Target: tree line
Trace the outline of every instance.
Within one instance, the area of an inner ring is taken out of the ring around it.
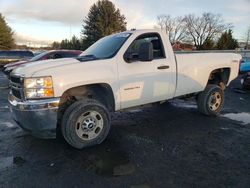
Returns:
[[[192,14],[187,15],[182,17],[174,17],[174,18],[169,15],[161,15],[157,17],[157,27],[165,30],[169,37],[169,39],[173,46],[176,42],[182,43],[186,43],[193,44],[197,50],[213,50],[211,49],[226,50],[235,49],[239,47],[238,42],[233,36],[232,25],[225,23],[221,16],[216,14],[208,13],[204,13],[200,16],[196,16]],[[101,0],[103,1],[99,1],[90,8],[90,11],[87,17],[84,21],[82,33],[82,38],[78,39],[75,35],[69,40],[66,39],[61,41],[61,43],[53,43],[52,48],[72,49],[79,49],[83,50],[92,44],[100,38],[115,32],[126,31],[126,26],[125,17],[121,15],[119,9],[115,9],[115,6],[110,2],[106,0]]]
[[[171,15],[161,15],[157,17],[157,27],[165,30],[169,37],[170,41],[173,45],[178,42],[181,43],[186,43],[193,44],[197,50],[209,50],[216,49],[220,50],[235,49],[239,47],[238,42],[233,36],[232,25],[224,22],[220,14],[207,13],[203,13],[200,17],[193,14],[189,14],[184,16],[174,17],[169,16]],[[66,39],[61,42],[60,48],[65,49],[79,49],[84,50],[96,41],[101,38],[107,35],[117,32],[126,31],[126,25],[125,16],[121,14],[119,9],[116,9],[114,4],[107,0],[100,0],[92,6],[87,16],[83,22],[82,36],[79,40],[74,36],[69,40]]]
[[[233,36],[232,25],[225,22],[220,15],[211,13],[204,13],[198,16],[193,14],[189,14],[184,16],[172,17],[169,15],[158,15],[157,20],[156,27],[164,29],[168,35],[171,43],[174,44],[178,42],[181,43],[186,43],[194,45],[197,50],[224,49],[234,49],[238,47],[238,41]],[[84,50],[94,43],[94,42],[103,37],[113,33],[125,31],[127,24],[125,16],[120,11],[110,0],[99,0],[91,6],[88,14],[83,21],[81,35],[79,38],[75,36],[69,39],[65,39],[60,42],[53,42],[51,46],[54,49],[69,49]],[[10,49],[14,46],[13,32],[6,22],[4,17],[0,13],[0,49]],[[250,28],[248,29],[246,47],[248,45],[250,34]]]

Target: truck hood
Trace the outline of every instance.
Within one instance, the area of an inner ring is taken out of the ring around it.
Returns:
[[[73,58],[64,58],[66,59],[48,60],[38,61],[25,64],[24,64],[13,70],[12,74],[16,74],[21,75],[26,77],[30,77],[36,73],[37,72],[50,69],[54,69],[58,67],[64,66],[68,66],[73,64],[80,63],[77,59]]]
[[[59,97],[68,89],[84,85],[100,83],[107,84],[111,87],[114,85],[115,89],[117,86],[117,82],[116,80],[118,76],[117,73],[117,66],[115,57],[112,59],[95,59],[87,58],[83,60],[79,61],[78,59],[74,58],[63,59],[55,60],[42,61],[38,62],[30,63],[21,66],[13,70],[12,74],[20,75],[26,78],[33,77],[38,77],[51,76],[53,80],[54,96]]]

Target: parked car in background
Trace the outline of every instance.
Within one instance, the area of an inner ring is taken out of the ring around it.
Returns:
[[[249,72],[243,76],[241,80],[242,88],[245,89],[250,89],[250,72]]]
[[[250,57],[243,57],[240,63],[240,71],[241,73],[248,72],[250,71]]]
[[[82,51],[76,50],[51,50],[53,51],[48,51],[41,53],[34,57],[28,60],[20,61],[12,63],[10,63],[4,66],[3,72],[7,75],[9,75],[12,70],[17,67],[24,64],[32,62],[44,60],[53,59],[67,58],[76,57],[82,53]]]
[[[34,55],[35,56],[36,56],[42,53],[47,52],[47,50],[42,50],[44,51],[33,51]]]
[[[5,50],[1,51],[0,52],[0,66],[3,66],[10,63],[15,62],[22,60],[27,60],[33,57],[34,57],[34,56],[33,52],[29,51],[13,50],[9,51]]]

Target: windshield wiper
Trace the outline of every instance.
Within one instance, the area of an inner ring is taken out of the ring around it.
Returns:
[[[76,58],[76,59],[82,62],[87,61],[100,59],[93,55],[84,55],[82,56]]]

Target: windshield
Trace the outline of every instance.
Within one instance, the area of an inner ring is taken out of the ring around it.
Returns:
[[[35,56],[34,57],[29,60],[31,61],[37,61],[44,56],[48,54],[48,52],[44,52],[40,54]]]
[[[105,37],[99,40],[82,53],[80,56],[84,56],[93,57],[96,59],[105,59],[113,57],[119,50],[124,43],[129,37],[132,34],[128,33],[122,33],[118,34]]]

